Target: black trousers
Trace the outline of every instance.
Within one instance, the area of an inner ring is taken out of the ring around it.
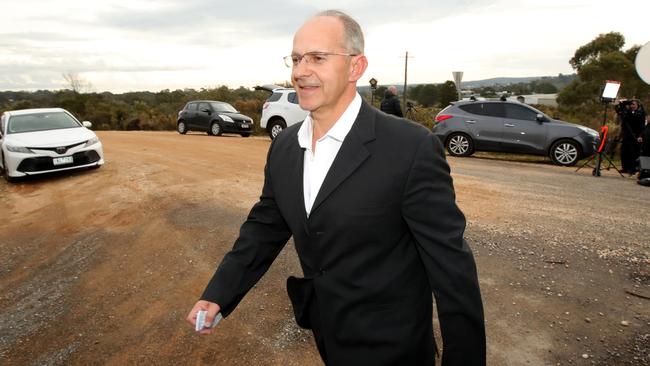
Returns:
[[[638,170],[637,158],[638,159],[640,155],[640,144],[635,141],[623,141],[621,147],[621,158],[622,170],[625,172],[632,173]]]

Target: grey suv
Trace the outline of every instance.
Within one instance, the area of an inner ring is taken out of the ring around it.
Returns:
[[[572,167],[580,159],[594,154],[599,140],[599,134],[595,130],[579,125],[552,119],[536,109],[522,103],[507,101],[461,101],[450,104],[436,116],[433,131],[442,141],[451,156],[468,156],[477,151],[489,151],[544,155],[549,156],[555,164]]]

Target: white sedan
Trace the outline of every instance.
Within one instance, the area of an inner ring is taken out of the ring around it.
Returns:
[[[0,164],[5,177],[9,182],[19,177],[73,169],[98,167],[104,164],[102,145],[95,133],[88,129],[93,125],[87,121],[81,123],[69,112],[60,108],[49,108],[45,109],[29,109],[4,112],[0,118]]]

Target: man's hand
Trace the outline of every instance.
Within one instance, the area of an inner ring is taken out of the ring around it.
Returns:
[[[188,315],[186,319],[194,328],[196,323],[197,314],[199,310],[206,310],[207,312],[205,324],[210,324],[212,323],[216,315],[220,310],[220,306],[218,304],[203,300],[199,300],[194,306]],[[198,332],[201,334],[211,334],[214,329],[212,328],[206,328]]]

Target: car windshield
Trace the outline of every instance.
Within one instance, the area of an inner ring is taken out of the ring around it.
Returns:
[[[15,133],[32,132],[36,131],[60,129],[81,127],[78,121],[68,114],[64,112],[46,112],[42,113],[36,113],[11,116],[8,121],[7,132],[8,134]]]
[[[231,105],[227,103],[223,102],[211,102],[210,104],[215,112],[223,112],[238,113],[238,111]]]

